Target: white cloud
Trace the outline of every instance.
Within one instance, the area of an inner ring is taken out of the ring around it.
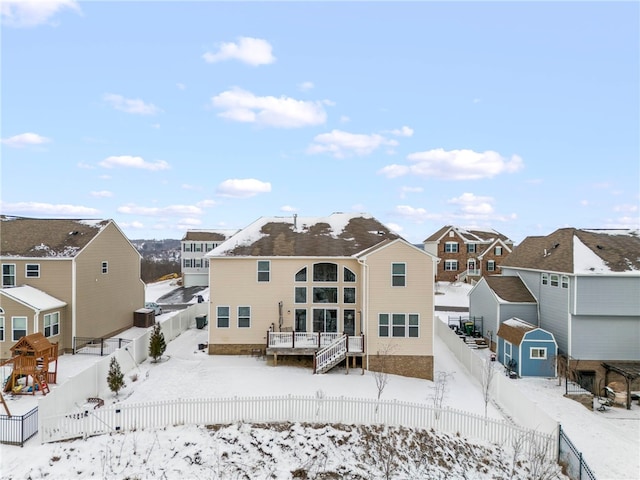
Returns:
[[[202,57],[208,63],[213,63],[226,60],[235,59],[247,64],[254,66],[269,64],[275,62],[276,58],[272,55],[272,47],[266,40],[262,39],[247,37],[240,37],[237,43],[220,43],[217,52],[206,52]]]
[[[242,198],[252,197],[258,194],[271,192],[271,184],[268,182],[263,182],[256,179],[228,179],[218,185],[216,190],[218,195],[227,197]]]
[[[10,147],[17,148],[21,148],[29,146],[35,146],[40,145],[51,142],[51,139],[48,138],[35,133],[27,132],[4,139],[1,140],[2,143]]]
[[[298,89],[301,91],[308,91],[314,88],[314,83],[310,81],[306,81],[304,82],[303,82],[298,85]]]
[[[291,213],[297,212],[298,210],[297,208],[289,205],[285,205],[281,207],[280,210],[284,212]]]
[[[209,199],[205,199],[196,203],[196,206],[203,208],[209,208],[218,205],[218,202]]]
[[[388,165],[378,172],[390,178],[408,174],[424,177],[430,177],[448,180],[474,180],[493,177],[503,173],[513,173],[522,169],[524,165],[522,159],[515,154],[509,159],[505,158],[495,151],[476,152],[471,150],[456,150],[446,151],[441,148],[427,151],[412,153],[407,158],[412,163],[408,166],[398,165]]]
[[[83,169],[87,169],[91,170],[96,168],[94,165],[88,164],[82,161],[81,161],[77,163],[77,167]]]
[[[145,207],[132,204],[126,204],[128,205],[121,206],[117,208],[118,213],[149,216],[171,216],[194,215],[201,215],[203,212],[201,208],[191,205],[172,205],[164,207]]]
[[[146,103],[140,99],[129,99],[122,96],[123,95],[107,93],[103,97],[104,101],[108,103],[112,107],[117,110],[132,114],[149,115],[153,115],[161,111],[158,107],[150,103]]]
[[[637,212],[639,208],[638,205],[628,204],[624,204],[620,205],[617,205],[612,208],[616,212],[629,213],[633,213]]]
[[[400,190],[400,194],[401,198],[406,198],[407,194],[414,193],[420,193],[424,191],[425,190],[421,187],[414,187],[403,186]]]
[[[91,196],[99,198],[108,198],[113,196],[113,193],[109,191],[103,190],[101,191],[94,191],[90,192]]]
[[[334,129],[330,133],[320,134],[314,138],[314,142],[307,149],[308,154],[328,153],[337,158],[343,158],[352,155],[366,155],[371,153],[378,148],[382,146],[397,146],[399,142],[387,138],[378,134],[356,134]]]
[[[414,222],[419,223],[428,220],[433,220],[438,219],[441,215],[427,212],[427,210],[423,208],[415,208],[408,205],[399,205],[394,208],[395,213],[404,218],[406,218]]]
[[[269,96],[260,97],[240,88],[235,87],[211,98],[212,106],[224,110],[218,116],[235,121],[281,128],[294,128],[324,124],[327,116],[322,102],[315,101],[303,101],[283,96],[279,97]]]
[[[64,9],[74,10],[76,13],[81,14],[81,10],[76,1],[72,0],[3,0],[0,3],[0,13],[2,17],[2,24],[5,25],[18,28],[23,27],[33,27],[44,24],[55,25],[52,18],[55,14]]]
[[[125,228],[140,229],[144,228],[144,224],[143,223],[138,221],[126,222],[120,222],[119,220],[118,224],[120,227]]]
[[[152,163],[146,162],[142,157],[125,155],[123,156],[110,156],[98,164],[105,168],[123,167],[143,169],[152,171],[165,170],[170,168],[169,164],[162,159]]]
[[[189,190],[202,190],[202,187],[189,184],[182,184],[181,187],[182,189]]]
[[[178,228],[181,229],[187,229],[195,227],[193,226],[198,226],[202,224],[202,220],[195,218],[189,217],[191,218],[183,218],[178,221]]]
[[[345,115],[341,115],[339,119],[340,123],[348,123],[350,121],[350,117],[349,117]]]
[[[2,203],[1,208],[2,212],[6,214],[27,213],[35,215],[49,215],[72,216],[89,217],[96,216],[100,211],[93,208],[76,205],[64,204],[54,204],[34,202],[19,202],[17,203]]]
[[[396,136],[406,137],[410,137],[414,135],[414,130],[409,127],[405,126],[404,126],[399,129],[395,129],[388,132],[389,133]]]
[[[403,227],[398,224],[394,223],[387,223],[386,226],[392,231],[400,235],[403,230]]]
[[[447,203],[459,206],[460,210],[465,214],[478,215],[489,215],[493,213],[494,209],[493,207],[494,199],[490,197],[482,196],[477,196],[472,193],[463,193],[461,196],[447,200]]]

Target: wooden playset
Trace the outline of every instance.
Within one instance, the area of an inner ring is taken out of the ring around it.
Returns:
[[[12,355],[8,360],[3,361],[0,365],[13,364],[12,372],[7,378],[4,387],[4,392],[20,395],[28,394],[33,395],[39,390],[45,396],[49,391],[49,384],[57,382],[58,343],[51,343],[42,333],[38,332],[21,338],[11,349]]]

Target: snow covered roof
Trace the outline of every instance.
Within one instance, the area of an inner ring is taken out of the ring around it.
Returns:
[[[515,317],[512,317],[501,324],[496,335],[506,340],[513,345],[520,345],[526,333],[539,328]]]
[[[451,230],[455,231],[465,242],[470,243],[488,244],[500,239],[504,244],[513,245],[513,241],[504,235],[492,229],[488,228],[471,227],[466,228],[448,225],[443,227],[423,241],[426,242],[438,242]]]
[[[623,229],[617,230],[608,230],[564,228],[558,230],[547,236],[536,236],[528,237],[509,254],[501,263],[501,267],[510,267],[576,274],[625,274],[640,275],[640,238],[638,230]]]
[[[51,258],[73,258],[112,221],[109,220],[55,219],[44,219],[9,216],[1,215],[0,220],[1,242],[0,253],[2,257]]]
[[[67,305],[67,303],[31,286],[25,285],[21,286],[0,289],[0,293],[21,303],[26,305],[31,308],[38,311],[45,311],[63,307]]]
[[[235,256],[308,256],[337,257],[352,256],[381,242],[400,238],[380,222],[368,214],[356,213],[334,213],[323,217],[300,217],[296,215],[287,217],[262,217],[227,240],[206,255],[210,257]]]

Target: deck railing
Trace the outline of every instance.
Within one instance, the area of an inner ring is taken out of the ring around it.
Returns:
[[[322,348],[332,344],[336,340],[345,334],[334,332],[279,332],[267,331],[267,348]],[[363,352],[364,343],[363,336],[348,336],[348,352]]]

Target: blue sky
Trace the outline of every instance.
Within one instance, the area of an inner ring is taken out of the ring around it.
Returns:
[[[597,228],[638,228],[640,223],[640,10],[638,2],[392,2],[80,2],[57,0],[50,3],[2,0],[1,171],[1,213],[13,215],[54,218],[113,218],[129,238],[181,238],[187,229],[243,228],[262,216],[324,216],[334,212],[368,212],[413,243],[420,242],[444,225],[493,228],[518,242],[530,235],[545,235],[560,227]]]

